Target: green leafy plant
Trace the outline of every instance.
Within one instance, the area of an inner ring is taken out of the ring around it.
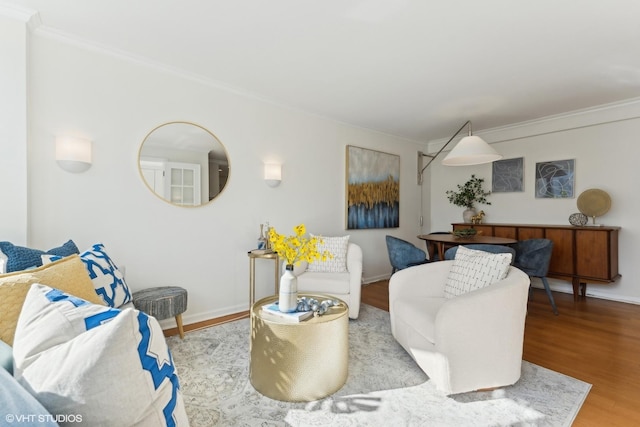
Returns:
[[[465,207],[469,209],[473,209],[475,203],[491,205],[491,203],[486,200],[486,196],[490,195],[491,191],[484,191],[482,187],[484,180],[483,178],[478,178],[473,174],[470,179],[463,185],[457,185],[458,190],[457,192],[452,190],[446,191],[449,202],[450,202],[457,206]]]

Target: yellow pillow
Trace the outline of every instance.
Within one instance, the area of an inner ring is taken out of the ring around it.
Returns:
[[[97,294],[84,264],[78,255],[73,255],[32,270],[26,270],[0,275],[0,339],[12,346],[14,337],[17,321],[30,286],[34,283],[44,284],[96,304],[104,305],[103,301]]]

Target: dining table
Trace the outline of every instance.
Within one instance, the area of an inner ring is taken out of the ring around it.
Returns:
[[[431,233],[430,234],[418,235],[418,238],[426,242],[427,250],[429,255],[429,259],[433,260],[436,249],[438,254],[439,260],[444,260],[445,245],[449,247],[460,245],[480,244],[503,245],[508,245],[516,243],[517,239],[502,237],[477,235],[466,237],[458,237],[453,234]]]

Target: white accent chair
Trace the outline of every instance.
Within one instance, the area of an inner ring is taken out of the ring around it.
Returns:
[[[529,283],[529,277],[519,269],[510,267],[506,278],[484,288],[448,299],[444,295],[444,286],[450,269],[454,261],[440,261],[399,270],[389,280],[389,306],[392,334],[428,376],[436,387],[447,395],[514,384],[520,378]]]
[[[353,243],[348,244],[346,260],[347,272],[336,273],[328,272],[314,272],[306,271],[307,263],[303,261],[299,266],[295,266],[293,271],[297,278],[297,282],[298,292],[317,293],[327,294],[340,299],[347,303],[349,310],[349,318],[356,319],[359,314],[361,298],[362,272],[363,257],[361,248],[357,245]]]

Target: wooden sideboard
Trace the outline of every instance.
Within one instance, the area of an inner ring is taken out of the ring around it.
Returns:
[[[472,228],[481,231],[483,235],[513,238],[519,240],[524,240],[534,238],[545,238],[554,241],[553,253],[549,269],[548,277],[556,278],[570,281],[573,286],[574,300],[578,299],[579,295],[586,296],[586,282],[604,284],[613,282],[620,277],[618,269],[618,236],[620,227],[598,226],[591,226],[579,227],[568,225],[502,224],[485,224],[453,223],[453,229]]]

